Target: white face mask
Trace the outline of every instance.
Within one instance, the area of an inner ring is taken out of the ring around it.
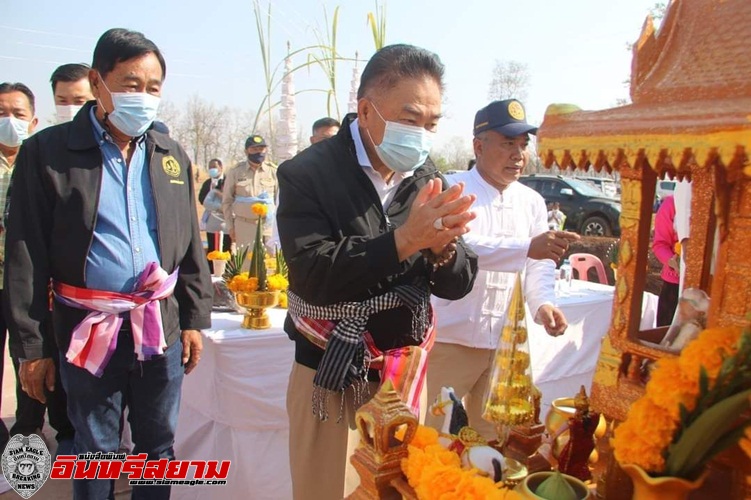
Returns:
[[[140,92],[111,92],[100,75],[100,80],[111,96],[114,108],[107,116],[107,120],[121,132],[130,137],[138,137],[144,134],[155,120],[160,102],[160,98],[151,94]],[[106,113],[107,111],[99,100],[99,102]]]
[[[81,105],[56,105],[56,115],[58,124],[65,123],[71,121],[83,106]]]
[[[29,137],[29,132],[30,122],[25,120],[19,119],[13,116],[8,116],[0,118],[0,143],[8,147],[17,147],[21,145],[23,141]]]

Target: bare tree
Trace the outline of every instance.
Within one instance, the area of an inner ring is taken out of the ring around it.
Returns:
[[[225,163],[225,167],[230,167],[245,159],[244,144],[245,140],[252,132],[254,120],[254,114],[250,111],[239,108],[226,108],[226,125],[223,130],[224,131],[219,149],[221,157]]]
[[[496,60],[491,82],[489,86],[488,97],[491,100],[502,100],[514,98],[524,101],[527,96],[527,91],[530,80],[528,69],[526,64],[516,61],[506,61]]]
[[[460,136],[454,136],[441,147],[433,158],[435,163],[436,158],[440,158],[445,170],[466,170],[470,159],[474,158],[474,153],[471,148],[467,143],[465,138]]]
[[[180,135],[183,141],[183,145],[191,156],[195,165],[205,167],[211,158],[217,156],[220,148],[220,138],[223,134],[222,129],[226,123],[223,119],[223,110],[218,109],[214,104],[206,101],[197,95],[193,95],[189,100],[186,106],[181,120]]]

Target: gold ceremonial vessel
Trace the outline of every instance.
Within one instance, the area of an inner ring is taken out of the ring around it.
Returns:
[[[279,301],[279,291],[256,291],[252,292],[236,292],[235,296],[238,306],[245,310],[242,327],[248,329],[267,329],[271,327],[271,322],[266,310],[277,305]]]
[[[575,413],[575,409],[574,398],[569,397],[553,399],[551,408],[546,417],[545,424],[547,431],[551,437],[556,435],[561,427],[563,427]],[[557,458],[569,439],[569,433],[567,429],[557,437],[552,447],[553,456]],[[607,423],[604,416],[600,415],[599,423],[595,431],[595,439],[599,439],[604,436],[607,429]],[[589,460],[590,464],[596,463],[598,459],[598,453],[596,448],[590,456]]]

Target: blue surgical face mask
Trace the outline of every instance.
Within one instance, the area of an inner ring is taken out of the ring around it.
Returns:
[[[374,105],[372,105],[385,124],[384,135],[381,144],[375,145],[376,152],[385,165],[392,170],[404,173],[413,171],[424,163],[429,154],[435,134],[421,127],[407,125],[391,121],[386,121]]]
[[[1,118],[0,119],[0,143],[8,147],[17,147],[21,145],[23,141],[29,137],[29,133],[28,130],[31,122],[25,120],[19,119],[14,116],[6,116]]]
[[[142,92],[111,92],[100,75],[100,80],[111,96],[114,109],[106,115],[109,122],[121,132],[130,137],[138,137],[144,134],[155,120],[160,102],[160,98],[150,94]],[[105,112],[108,111],[102,106]]]
[[[220,174],[220,172],[218,168],[210,168],[208,171],[209,174],[211,178],[218,178]]]

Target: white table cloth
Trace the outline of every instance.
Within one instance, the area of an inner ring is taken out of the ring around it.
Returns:
[[[173,486],[173,498],[186,500],[223,498],[230,499],[281,500],[291,498],[288,444],[289,433],[285,399],[289,375],[294,358],[294,346],[282,329],[287,310],[269,309],[273,327],[266,330],[245,330],[241,328],[242,315],[216,312],[212,317],[212,329],[205,332],[202,359],[194,371],[184,379],[175,446],[176,457],[180,459],[231,460],[228,484],[221,486]]]
[[[289,374],[294,358],[294,346],[282,329],[286,310],[270,309],[273,328],[266,330],[245,330],[240,327],[242,315],[216,312],[212,317],[212,329],[204,333],[204,346],[201,361],[193,373],[185,377],[175,447],[177,459],[232,460],[227,484],[223,486],[173,487],[173,498],[185,500],[223,498],[231,499],[282,500],[291,498],[288,446],[289,435],[285,400]],[[564,336],[552,338],[527,315],[534,381],[543,392],[543,416],[554,398],[574,396],[581,384],[590,387],[602,340],[610,326],[614,287],[574,280],[570,295],[558,297],[558,303],[570,324]],[[642,328],[653,328],[657,307],[657,296],[644,293]]]
[[[578,392],[581,385],[585,386],[589,392],[602,341],[610,327],[614,294],[614,287],[597,283],[576,280],[572,280],[571,292],[566,296],[557,291],[557,305],[564,313],[569,325],[564,336],[552,337],[547,334],[542,326],[535,323],[527,310],[527,318],[533,374],[533,380],[543,393],[542,406],[542,415],[546,414],[552,400],[561,397],[572,397]],[[655,325],[658,297],[651,293],[645,292],[642,304],[642,314],[641,329],[652,329]]]

